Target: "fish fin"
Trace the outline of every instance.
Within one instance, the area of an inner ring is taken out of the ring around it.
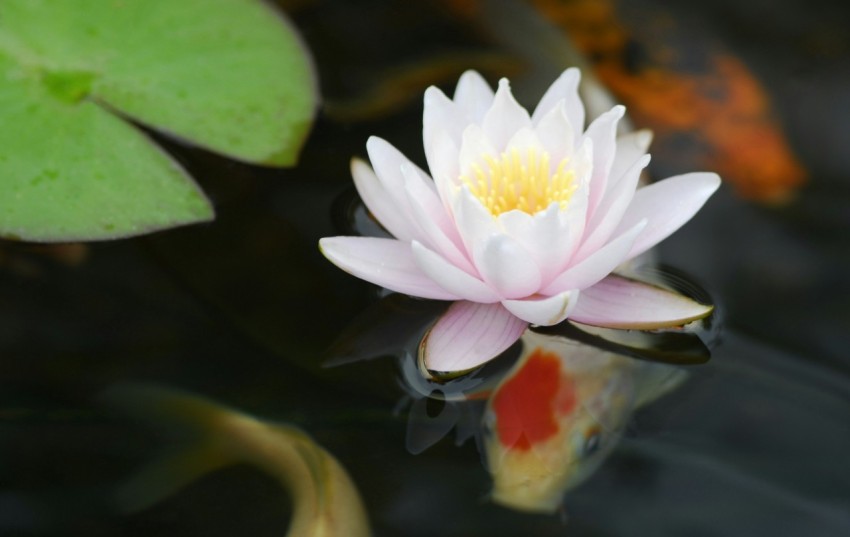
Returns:
[[[636,395],[635,408],[640,408],[652,402],[677,388],[688,379],[688,374],[685,370],[662,364],[648,364],[641,387]]]

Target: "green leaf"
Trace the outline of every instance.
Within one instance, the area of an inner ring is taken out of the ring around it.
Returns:
[[[92,240],[121,237],[211,219],[213,210],[203,194],[179,166],[155,147],[127,118],[227,156],[254,163],[273,165],[294,165],[315,114],[317,89],[311,63],[297,36],[284,19],[260,0],[2,0],[0,7],[0,120],[5,128],[0,137],[0,235],[36,241]]]
[[[297,35],[282,16],[259,0],[3,0],[0,6],[0,46],[23,64],[40,68],[70,85],[58,89],[88,88],[89,97],[154,128],[231,157],[253,163],[284,166],[293,165],[315,115],[317,89],[311,62]],[[81,73],[91,77],[87,85],[74,86],[81,78],[62,80],[62,73]]]
[[[0,53],[0,76],[5,75],[0,91],[0,121],[4,127],[0,132],[0,236],[37,241],[98,240],[138,234],[213,218],[212,209],[201,191],[179,166],[153,144],[139,130],[90,101],[82,101],[70,106],[88,79],[84,74],[68,74],[46,83],[16,67],[8,58]]]

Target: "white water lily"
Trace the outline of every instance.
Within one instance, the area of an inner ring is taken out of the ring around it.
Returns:
[[[612,274],[619,265],[649,249],[688,221],[719,186],[719,177],[712,173],[690,173],[638,188],[639,173],[648,165],[649,134],[639,132],[617,138],[617,124],[625,109],[620,105],[597,117],[584,131],[585,111],[577,90],[580,76],[577,69],[567,69],[547,91],[531,115],[513,99],[507,79],[502,79],[495,93],[477,72],[464,73],[451,100],[434,86],[425,91],[424,146],[431,177],[384,140],[373,136],[366,144],[373,169],[356,158],[351,164],[355,184],[365,206],[394,238],[332,237],[320,240],[320,249],[330,261],[353,275],[393,291],[424,298],[455,301],[430,330],[425,348],[425,365],[429,370],[445,372],[469,370],[498,355],[516,341],[530,324],[551,326],[565,320],[614,328],[655,328],[680,325],[708,315],[711,309],[672,292]]]

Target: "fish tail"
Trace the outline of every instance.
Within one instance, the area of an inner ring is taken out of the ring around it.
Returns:
[[[146,465],[116,491],[116,506],[123,512],[139,512],[172,495],[201,476],[236,462],[239,455],[220,439],[223,425],[235,415],[248,419],[253,419],[205,399],[175,390],[153,385],[133,384],[121,384],[110,388],[101,394],[100,400],[113,408],[117,408],[126,414],[165,431],[169,435],[183,440]]]

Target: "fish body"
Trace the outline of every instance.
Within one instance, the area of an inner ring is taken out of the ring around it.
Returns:
[[[519,360],[491,396],[484,417],[484,444],[488,467],[493,479],[492,500],[508,507],[529,512],[554,512],[560,506],[565,493],[579,484],[595,471],[617,444],[630,417],[635,409],[679,384],[685,376],[681,370],[664,365],[643,362],[578,343],[562,337],[539,334],[529,331],[523,337],[524,350]]]

